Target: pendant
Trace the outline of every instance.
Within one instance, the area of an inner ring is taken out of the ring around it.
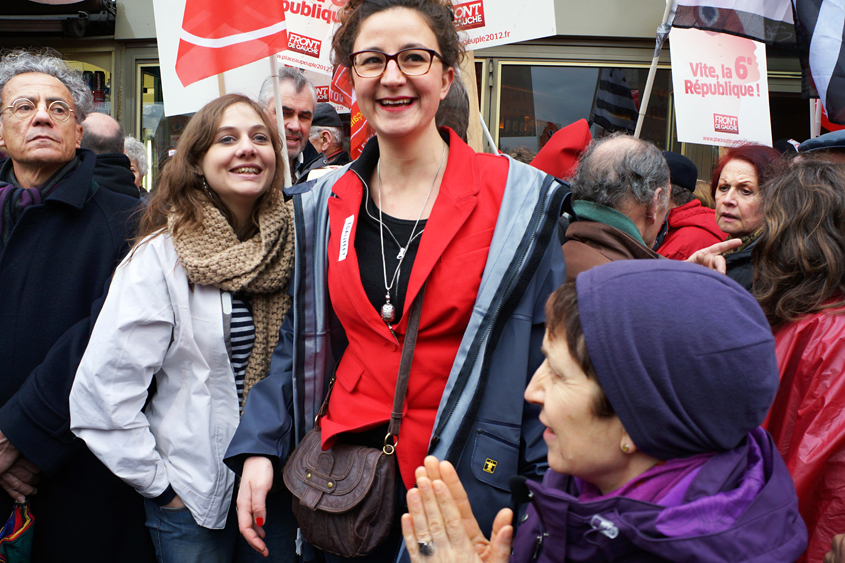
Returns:
[[[389,293],[386,297],[386,301],[381,310],[381,315],[384,322],[388,323],[392,323],[395,317],[395,311],[394,307],[390,302]]]
[[[397,256],[397,260],[402,260],[405,255],[406,251],[406,248],[400,248],[400,250]]]

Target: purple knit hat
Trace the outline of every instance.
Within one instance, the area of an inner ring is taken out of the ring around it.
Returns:
[[[637,447],[651,456],[664,460],[732,449],[738,445],[748,432],[762,423],[774,399],[779,381],[773,334],[755,298],[728,277],[696,265],[670,260],[624,260],[598,266],[580,274],[576,280],[579,314],[589,356],[610,403]]]

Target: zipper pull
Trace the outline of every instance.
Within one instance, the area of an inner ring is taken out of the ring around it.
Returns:
[[[548,537],[548,533],[544,533],[541,535],[537,536],[535,544],[535,549],[532,556],[531,561],[536,561],[542,549],[543,544],[546,537]]]

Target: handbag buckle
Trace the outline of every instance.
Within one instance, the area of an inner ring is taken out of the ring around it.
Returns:
[[[383,453],[387,455],[392,455],[395,453],[395,449],[398,443],[398,437],[388,433],[385,437],[383,449]],[[391,438],[393,439],[391,444]]]

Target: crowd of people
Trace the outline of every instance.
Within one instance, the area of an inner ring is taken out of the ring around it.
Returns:
[[[278,117],[273,76],[264,82],[257,100],[230,93],[207,104],[192,117],[177,145],[168,151],[152,193],[143,190],[147,149],[108,115],[95,113],[81,75],[51,53],[18,50],[0,58],[0,249],[2,391],[0,410],[0,515],[26,501],[36,519],[29,559],[34,562],[398,562],[661,561],[842,563],[845,554],[845,440],[845,265],[845,135],[836,132],[807,141],[790,154],[751,143],[726,149],[707,183],[691,160],[620,132],[593,140],[585,120],[556,132],[539,153],[480,154],[466,144],[469,102],[457,71],[464,54],[448,0],[369,0],[348,3],[332,43],[334,62],[349,69],[359,107],[376,135],[350,163],[341,119],[300,70],[284,67],[277,78],[282,115]],[[374,513],[357,515],[355,530],[332,519],[347,514],[345,474],[374,475],[342,464],[348,448],[378,452],[381,486]],[[297,488],[288,480],[303,448],[313,441],[317,449]]]

